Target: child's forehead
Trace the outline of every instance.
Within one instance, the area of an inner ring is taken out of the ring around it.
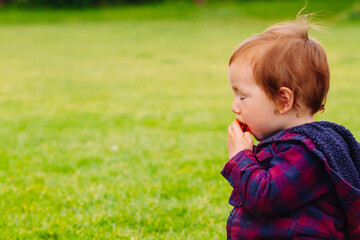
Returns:
[[[252,60],[249,58],[243,58],[239,57],[232,62],[229,67],[229,72],[235,73],[240,74],[238,73],[243,73],[244,71],[248,71],[252,70],[253,64],[252,65]]]
[[[236,88],[239,88],[239,83],[240,85],[245,84],[254,84],[255,82],[254,76],[253,73],[253,69],[250,61],[243,61],[237,60],[239,61],[235,61],[230,65],[229,70],[229,79],[232,86]]]
[[[235,59],[234,60],[230,65],[229,68],[229,75],[230,73],[238,75],[251,74],[253,73],[253,60],[252,58],[244,57],[239,57]]]

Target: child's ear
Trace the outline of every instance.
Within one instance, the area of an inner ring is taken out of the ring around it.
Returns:
[[[293,92],[288,88],[286,87],[281,87],[278,91],[280,98],[277,105],[277,113],[281,115],[286,113],[292,109],[293,108],[294,98]]]

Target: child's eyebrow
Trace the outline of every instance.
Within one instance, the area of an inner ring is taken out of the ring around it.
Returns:
[[[233,87],[232,88],[233,92],[241,95],[247,95],[247,93],[246,89],[243,88],[239,89],[239,88],[235,86]]]
[[[234,92],[243,93],[243,90],[240,89],[235,86],[232,87],[232,88]]]
[[[239,92],[238,91],[240,90],[235,86],[232,87],[233,91]]]

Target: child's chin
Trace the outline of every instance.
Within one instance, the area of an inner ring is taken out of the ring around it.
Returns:
[[[254,138],[258,141],[261,141],[265,139],[265,137],[264,136],[260,136],[256,134],[252,133]]]
[[[263,138],[259,138],[254,136],[255,139],[260,142],[265,139]]]

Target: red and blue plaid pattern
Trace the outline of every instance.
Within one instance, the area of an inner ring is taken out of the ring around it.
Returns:
[[[324,158],[320,157],[311,139],[301,135],[284,131],[271,138],[259,143],[255,148],[253,152],[249,150],[242,151],[227,162],[221,173],[229,182],[233,188],[229,201],[234,207],[228,219],[227,226],[228,239],[311,239],[317,238],[324,239],[345,239],[349,220],[355,221],[355,226],[360,226],[360,199],[358,193],[347,183],[328,167]],[[360,235],[360,227],[351,227],[355,237]]]

